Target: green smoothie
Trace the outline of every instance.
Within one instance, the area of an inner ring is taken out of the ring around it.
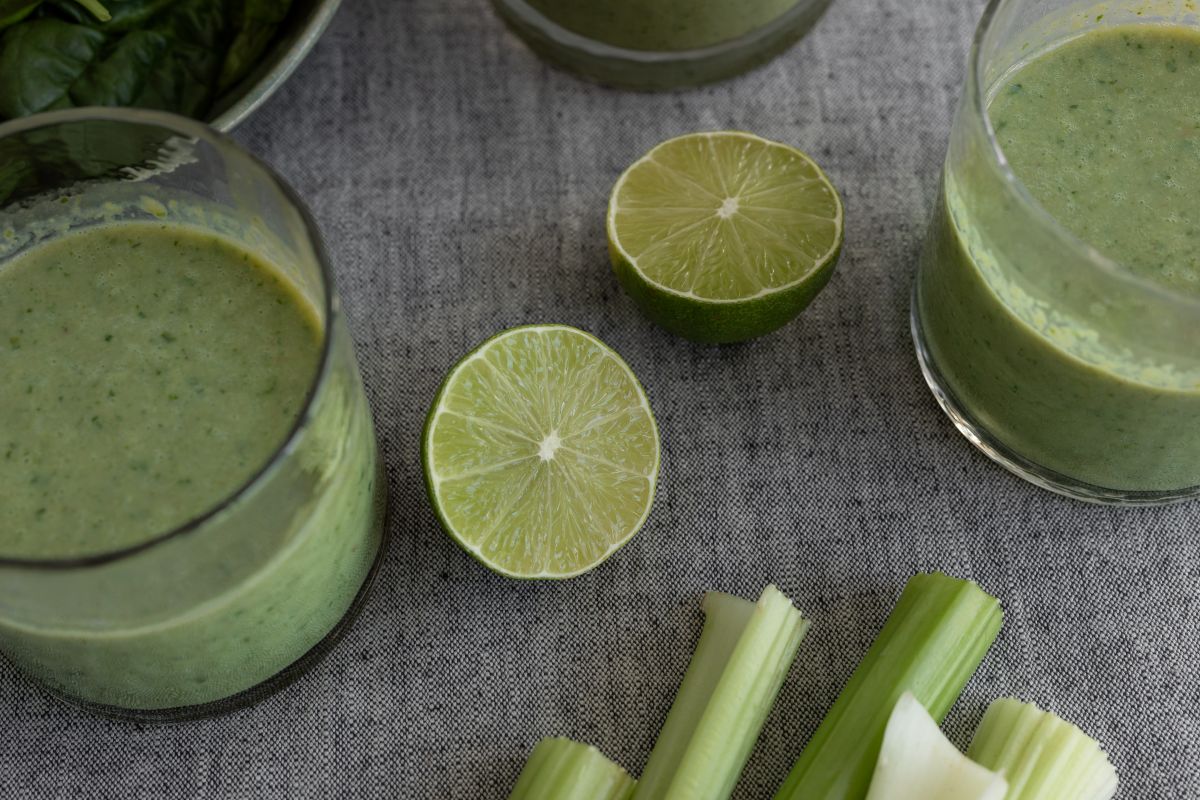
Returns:
[[[314,309],[276,267],[233,241],[187,226],[150,221],[94,225],[36,244],[0,267],[0,483],[5,493],[0,558],[51,559],[94,557],[154,540],[223,504],[266,467],[297,424],[321,367],[325,332]],[[13,608],[0,616],[0,649],[16,663],[66,695],[98,704],[135,709],[173,708],[216,701],[260,683],[299,659],[340,621],[362,586],[378,551],[380,505],[373,434],[344,331],[335,327],[325,374],[308,410],[306,426],[268,482],[243,495],[203,525],[110,563],[48,573],[15,571],[5,579]]]
[[[0,271],[0,319],[3,323],[0,369],[7,385],[0,395],[0,485],[6,486],[5,525],[0,527],[0,555],[42,558],[85,555],[135,545],[191,519],[232,493],[267,462],[295,421],[318,367],[320,335],[315,315],[271,267],[224,240],[168,225],[101,226],[35,247]]]
[[[1084,321],[1028,287],[997,251],[1005,246],[978,231],[978,220],[1003,214],[1001,192],[974,192],[969,204],[971,174],[947,170],[942,203],[919,275],[918,296],[922,329],[934,363],[962,409],[1013,451],[1044,467],[1096,487],[1166,493],[1200,484],[1200,376],[1194,367],[1137,353],[1137,339],[1120,346],[1097,313]],[[994,93],[988,109],[1000,146],[1015,173],[1037,201],[1067,229],[1136,276],[1184,297],[1200,297],[1200,30],[1147,23],[1092,30],[1036,56],[1007,76]],[[1134,292],[1105,299],[1113,321],[1143,312]],[[1054,261],[1034,258],[1018,265],[1025,272],[1056,270]]]
[[[1136,274],[1174,291],[1200,295],[1200,30],[1146,25],[1121,27],[1087,34],[1039,57],[1012,76],[993,98],[989,111],[998,140],[1014,172],[1048,212],[1079,237]]]
[[[528,0],[529,4],[555,23],[586,38],[627,49],[657,52],[677,51],[707,47],[735,39],[771,23],[797,4],[798,0],[608,0],[604,3],[593,0]]]

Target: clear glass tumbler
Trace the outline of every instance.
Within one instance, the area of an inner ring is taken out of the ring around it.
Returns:
[[[1010,169],[988,116],[990,97],[1013,69],[1047,49],[1100,26],[1165,23],[1200,26],[1194,4],[1182,0],[1069,3],[1064,0],[992,0],[984,13],[970,58],[966,88],[953,125],[940,192],[917,275],[912,308],[912,328],[920,363],[933,394],[962,433],[988,456],[1034,484],[1080,499],[1117,504],[1155,504],[1196,497],[1200,486],[1200,302],[1140,278],[1074,236],[1039,205]]]
[[[82,109],[41,115],[0,126],[0,269],[30,246],[83,225],[155,219],[205,229],[232,239],[279,268],[319,313],[322,337],[320,362],[301,414],[284,443],[247,483],[192,521],[133,547],[76,558],[41,560],[0,557],[0,652],[58,697],[101,714],[140,720],[179,720],[226,711],[253,702],[297,677],[335,642],[362,603],[383,550],[385,493],[370,413],[319,233],[301,202],[274,173],[226,139],[198,123],[168,114],[119,109]]]
[[[658,90],[701,84],[727,78],[769,61],[807,33],[820,18],[832,0],[575,0],[493,0],[493,4],[506,24],[542,57],[593,80],[613,86],[644,90]]]

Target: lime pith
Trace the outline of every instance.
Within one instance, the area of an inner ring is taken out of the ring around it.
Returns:
[[[461,360],[448,374],[430,411],[423,437],[423,459],[429,497],[446,531],[470,553],[494,571],[520,578],[565,578],[585,572],[601,563],[640,530],[651,509],[659,464],[658,431],[646,397],[634,374],[616,353],[590,334],[560,324],[514,328],[489,339]]]
[[[610,256],[619,281],[643,311],[658,323],[683,337],[705,342],[733,342],[761,336],[783,326],[805,308],[830,279],[843,244],[843,206],[834,186],[816,164],[800,150],[746,133],[720,132],[686,135],[660,144],[626,170],[612,190],[607,217]]]

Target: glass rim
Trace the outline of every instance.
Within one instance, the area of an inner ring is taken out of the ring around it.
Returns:
[[[276,171],[221,132],[202,122],[168,112],[116,107],[86,107],[39,113],[0,124],[0,140],[41,128],[97,120],[160,128],[197,140],[205,140],[223,150],[231,150],[254,165],[299,215],[313,250],[324,294],[322,339],[319,360],[297,415],[286,435],[259,467],[233,490],[216,499],[202,512],[141,542],[116,549],[83,555],[57,558],[18,558],[0,554],[0,569],[49,570],[72,570],[99,566],[123,560],[200,529],[264,482],[294,449],[299,438],[311,425],[313,401],[330,376],[332,328],[338,316],[334,282],[330,263],[320,231],[306,204]]]
[[[523,16],[526,23],[537,27],[554,42],[584,52],[593,57],[608,59],[618,59],[643,65],[701,62],[724,55],[731,51],[757,44],[760,40],[769,39],[779,30],[787,27],[794,21],[812,13],[814,9],[828,7],[834,0],[801,0],[782,14],[759,27],[733,38],[702,47],[674,50],[642,50],[610,44],[573,31],[563,26],[532,6],[527,0],[493,0],[514,13]]]
[[[1036,221],[1051,232],[1066,248],[1077,253],[1092,266],[1112,278],[1130,285],[1160,302],[1177,306],[1187,313],[1200,317],[1200,297],[1193,297],[1172,291],[1158,283],[1135,274],[1120,261],[1108,256],[1070,230],[1041,204],[1013,170],[1000,144],[987,107],[988,86],[984,83],[983,46],[1000,8],[1013,0],[989,0],[976,28],[968,61],[967,93],[972,112],[981,119],[992,163],[1017,201],[1028,210]],[[1156,25],[1153,21],[1127,24]]]

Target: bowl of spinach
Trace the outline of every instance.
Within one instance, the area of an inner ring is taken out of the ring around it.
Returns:
[[[170,111],[206,121],[219,130],[230,130],[266,100],[302,61],[330,20],[341,0],[0,0],[0,122],[48,110],[88,106],[130,106]]]

